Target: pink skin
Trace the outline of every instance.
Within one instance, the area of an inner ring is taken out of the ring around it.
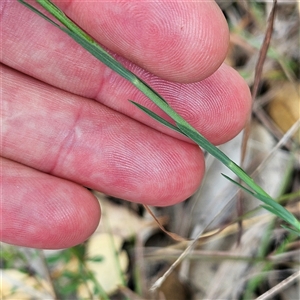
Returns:
[[[96,229],[100,216],[100,209],[96,200],[83,186],[93,188],[114,196],[140,203],[162,206],[175,204],[189,197],[200,184],[204,171],[203,155],[199,148],[182,136],[158,124],[130,104],[128,98],[136,101],[154,110],[164,116],[153,104],[130,84],[99,62],[64,34],[16,2],[7,0],[0,3],[2,38],[1,58],[2,98],[1,112],[2,126],[2,168],[1,179],[3,183],[1,211],[2,218],[1,241],[19,245],[41,248],[56,248],[69,247],[85,240]],[[116,58],[141,77],[166,98],[172,107],[215,144],[223,143],[234,137],[243,127],[250,110],[250,93],[244,81],[232,68],[222,64],[228,47],[228,29],[225,21],[214,1],[192,2],[123,2],[110,2],[56,1],[70,17],[95,38],[116,54]]]

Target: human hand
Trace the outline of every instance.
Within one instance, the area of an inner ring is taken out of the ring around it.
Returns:
[[[85,240],[97,227],[100,216],[99,203],[84,186],[92,188],[113,196],[145,204],[161,206],[172,205],[189,197],[200,184],[204,171],[204,162],[201,150],[182,136],[157,123],[133,106],[128,100],[133,100],[158,112],[154,105],[129,83],[99,62],[62,32],[15,1],[4,0],[0,2],[2,37],[1,75],[2,79],[2,201],[1,212],[2,218],[1,239],[7,243],[38,248],[58,248],[69,247]],[[56,2],[59,6],[80,26],[103,45],[115,53],[118,60],[148,83],[168,101],[170,105],[207,138],[215,144],[223,143],[234,137],[243,127],[250,109],[250,95],[247,85],[233,69],[223,64],[228,45],[228,28],[221,12],[214,2],[164,2],[160,3],[144,2]]]

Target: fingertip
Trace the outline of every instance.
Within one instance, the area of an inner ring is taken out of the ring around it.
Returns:
[[[101,213],[99,204],[96,198],[87,190],[71,182],[48,175],[11,161],[4,159],[2,160],[3,174],[3,189],[2,220],[1,237],[3,242],[34,248],[55,249],[71,247],[84,241],[94,232],[97,227]]]
[[[229,30],[227,22],[222,12],[215,1],[204,1],[206,2],[190,3],[188,4],[196,7],[189,7],[185,25],[182,29],[182,35],[176,40],[177,44],[173,45],[170,43],[163,48],[170,53],[168,56],[169,62],[162,61],[158,61],[158,66],[160,66],[159,73],[154,69],[147,70],[166,80],[183,83],[192,83],[200,81],[212,75],[220,66],[224,61],[226,57],[229,45]],[[159,58],[158,52],[154,55]],[[164,53],[163,49],[160,50]]]
[[[49,227],[52,223],[52,232],[41,240],[39,237],[39,243],[43,246],[35,248],[45,248],[49,249],[64,248],[68,248],[81,243],[88,239],[94,232],[98,226],[101,215],[101,209],[98,200],[94,197],[92,193],[85,188],[67,181],[64,187],[61,187],[62,191],[68,189],[68,194],[64,196],[62,194],[53,199],[49,199],[49,201],[45,201],[43,212],[42,214],[45,220],[42,226]],[[53,195],[49,196],[52,198]]]
[[[215,144],[222,144],[232,139],[243,130],[251,113],[252,107],[252,98],[249,86],[240,74],[233,68],[225,64],[223,64],[214,75],[209,78],[207,84],[216,87],[213,93],[214,99],[212,103],[217,109],[219,101],[219,108],[216,113],[211,115],[212,120],[210,121],[211,126],[208,131],[210,141]]]
[[[252,101],[250,90],[246,82],[237,71],[227,65],[223,64],[216,72],[207,78],[199,82],[185,85],[178,85],[174,84],[166,87],[154,86],[156,90],[170,100],[170,105],[186,120],[206,138],[212,143],[216,145],[222,144],[234,138],[244,127],[251,113]]]
[[[127,59],[146,70],[165,80],[186,83],[197,82],[211,75],[223,62],[227,53],[229,42],[229,30],[225,17],[215,1],[168,1],[152,2],[147,1],[131,2],[125,1],[99,2],[92,5],[88,2],[69,1],[56,2],[66,13],[98,41],[113,52]]]
[[[173,205],[188,199],[199,187],[203,178],[205,170],[205,165],[203,153],[198,146],[168,137],[161,134],[163,137],[162,141],[156,140],[152,148],[147,145],[142,145],[142,147],[148,147],[147,151],[143,151],[142,157],[138,157],[138,161],[145,162],[142,167],[136,166],[134,162],[130,171],[128,170],[126,175],[129,183],[133,184],[138,181],[139,185],[129,189],[128,200],[144,204],[163,207]],[[119,185],[118,190],[126,200],[126,191],[121,191]],[[121,177],[120,174],[116,173],[114,176]],[[158,145],[163,145],[163,148]]]
[[[213,113],[205,114],[198,120],[196,127],[202,126],[205,135],[213,144],[220,145],[234,138],[244,127],[250,115],[252,106],[252,100],[250,90],[246,82],[239,73],[228,65],[223,64],[213,75],[203,81],[202,80],[203,89],[209,90],[212,89],[209,101],[204,105]]]

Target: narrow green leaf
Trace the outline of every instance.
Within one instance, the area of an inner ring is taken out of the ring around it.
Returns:
[[[290,232],[299,236],[300,236],[300,228],[298,231],[292,228],[288,227],[284,225],[281,225],[281,227],[282,227],[286,230]]]
[[[134,101],[130,100],[129,100],[130,102],[141,110],[154,119],[167,127],[171,128],[171,129],[176,131],[182,134],[184,134],[175,126],[158,115],[144,106]]]
[[[291,224],[290,219],[285,216],[280,213],[281,212],[277,210],[273,207],[266,205],[261,205],[261,207],[267,210],[273,214],[274,214],[281,219],[289,223],[290,224]]]
[[[234,180],[228,176],[222,173],[221,174],[222,176],[226,178],[226,179],[230,181],[236,185],[240,188],[247,192],[248,193],[254,196],[255,194],[254,192],[248,189],[242,185],[238,182]]]
[[[46,20],[56,27],[60,28],[61,27],[60,25],[56,23],[48,17],[32,6],[26,2],[22,0],[18,0],[18,2],[19,2],[28,8],[35,13],[38,14],[38,15]]]
[[[295,216],[271,198],[266,197],[262,195],[256,194],[255,193],[255,197],[265,203],[269,206],[273,208],[276,212],[277,215],[290,224],[296,228],[300,231],[300,225],[299,221],[295,218]]]
[[[252,191],[246,188],[234,180],[224,174],[222,174],[223,176],[242,189],[253,196],[265,203],[267,205],[262,205],[262,207],[279,217],[300,231],[300,227],[298,221],[293,214],[292,214],[282,206],[275,201],[275,200],[270,197],[267,197],[263,195],[255,193]]]
[[[42,6],[58,20],[62,23],[65,27],[60,26],[59,28],[69,35],[72,38],[89,52],[103,63],[123,77],[128,80],[134,85],[142,92],[151,99],[156,99],[156,103],[160,108],[162,104],[168,106],[167,102],[154,90],[146,83],[138,77],[133,73],[127,69],[109,54],[91,37],[87,34],[71,20],[57,7],[49,0],[35,0]],[[24,5],[29,6],[22,0],[20,0]],[[42,15],[39,11],[35,11],[40,15]],[[52,21],[46,17],[46,18],[50,23]]]
[[[220,150],[212,144],[198,132],[188,124],[184,124],[181,122],[177,122],[177,127],[187,136],[208,152],[217,158],[227,166],[231,165],[232,161]]]

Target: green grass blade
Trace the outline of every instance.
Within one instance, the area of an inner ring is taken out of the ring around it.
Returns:
[[[255,193],[255,197],[265,203],[275,211],[276,211],[276,215],[299,230],[300,232],[300,222],[296,219],[294,215],[287,210],[286,209],[271,198],[268,198],[262,195],[256,194]]]
[[[26,2],[22,0],[18,0],[18,2],[19,2],[28,8],[35,13],[49,22],[53,25],[59,28],[61,27],[61,26],[53,21],[48,17],[32,6]]]
[[[144,106],[134,101],[130,100],[129,100],[130,102],[144,112],[151,117],[165,126],[171,128],[171,129],[180,133],[183,134],[179,129],[175,126],[158,115]]]
[[[139,78],[133,73],[127,69],[103,49],[93,38],[88,35],[62,12],[59,8],[54,5],[51,1],[47,0],[35,0],[58,20],[62,23],[65,27],[60,26],[60,29],[66,33],[89,52],[103,63],[123,77],[128,80],[139,89],[148,97],[152,99],[160,99],[164,104],[168,106],[167,102],[154,90],[147,84]],[[23,4],[27,3],[25,1],[19,0]],[[48,18],[46,17],[48,21],[53,22]]]
[[[204,148],[208,152],[219,160],[233,172],[243,181],[251,188],[259,194],[266,195],[264,196],[270,197],[262,188],[258,186],[250,176],[227,156],[220,150],[212,144],[206,139],[190,125],[187,123],[183,124],[181,123],[177,123],[178,128],[200,146]]]
[[[75,33],[66,28],[61,29],[65,32],[91,54],[110,68],[126,79],[132,82],[136,80],[137,80],[135,75],[127,70],[125,67],[118,62],[110,55],[105,51],[97,44],[86,39],[80,35],[78,35]]]
[[[182,120],[177,120],[177,124],[176,124],[181,131],[187,136],[200,146],[205,149],[205,150],[225,164],[226,166],[230,166],[232,162],[224,153],[212,144],[198,132],[188,124],[183,124]]]
[[[252,191],[246,188],[234,180],[224,174],[222,174],[223,176],[243,190],[255,197],[266,204],[267,205],[262,205],[262,207],[274,214],[288,223],[299,230],[300,232],[300,224],[298,220],[296,219],[294,215],[287,210],[273,199],[270,197],[255,193]]]
[[[300,236],[300,232],[299,234],[300,228],[298,231],[292,228],[288,227],[284,225],[281,225],[281,227],[282,227],[286,230],[293,234],[295,234],[299,236]]]
[[[251,177],[220,150],[212,144],[196,130],[185,120],[172,109],[163,97],[162,97],[146,83],[130,71],[117,61],[98,44],[93,38],[88,35],[72,21],[58,8],[50,0],[35,0],[42,6],[60,22],[65,26],[60,26],[28,4],[22,0],[18,1],[26,6],[63,31],[94,56],[103,63],[129,81],[169,116],[175,121],[176,126],[165,120],[141,105],[133,103],[150,116],[166,126],[185,135],[197,143],[201,147],[219,160],[233,172],[252,189],[255,193],[241,186],[240,187],[249,192],[254,196],[271,207],[275,207],[276,212],[282,217],[290,219],[291,223],[300,232],[299,223],[295,217],[291,217],[289,212],[269,196],[261,187],[257,185]],[[227,178],[236,184],[237,183],[225,175],[226,179]]]

